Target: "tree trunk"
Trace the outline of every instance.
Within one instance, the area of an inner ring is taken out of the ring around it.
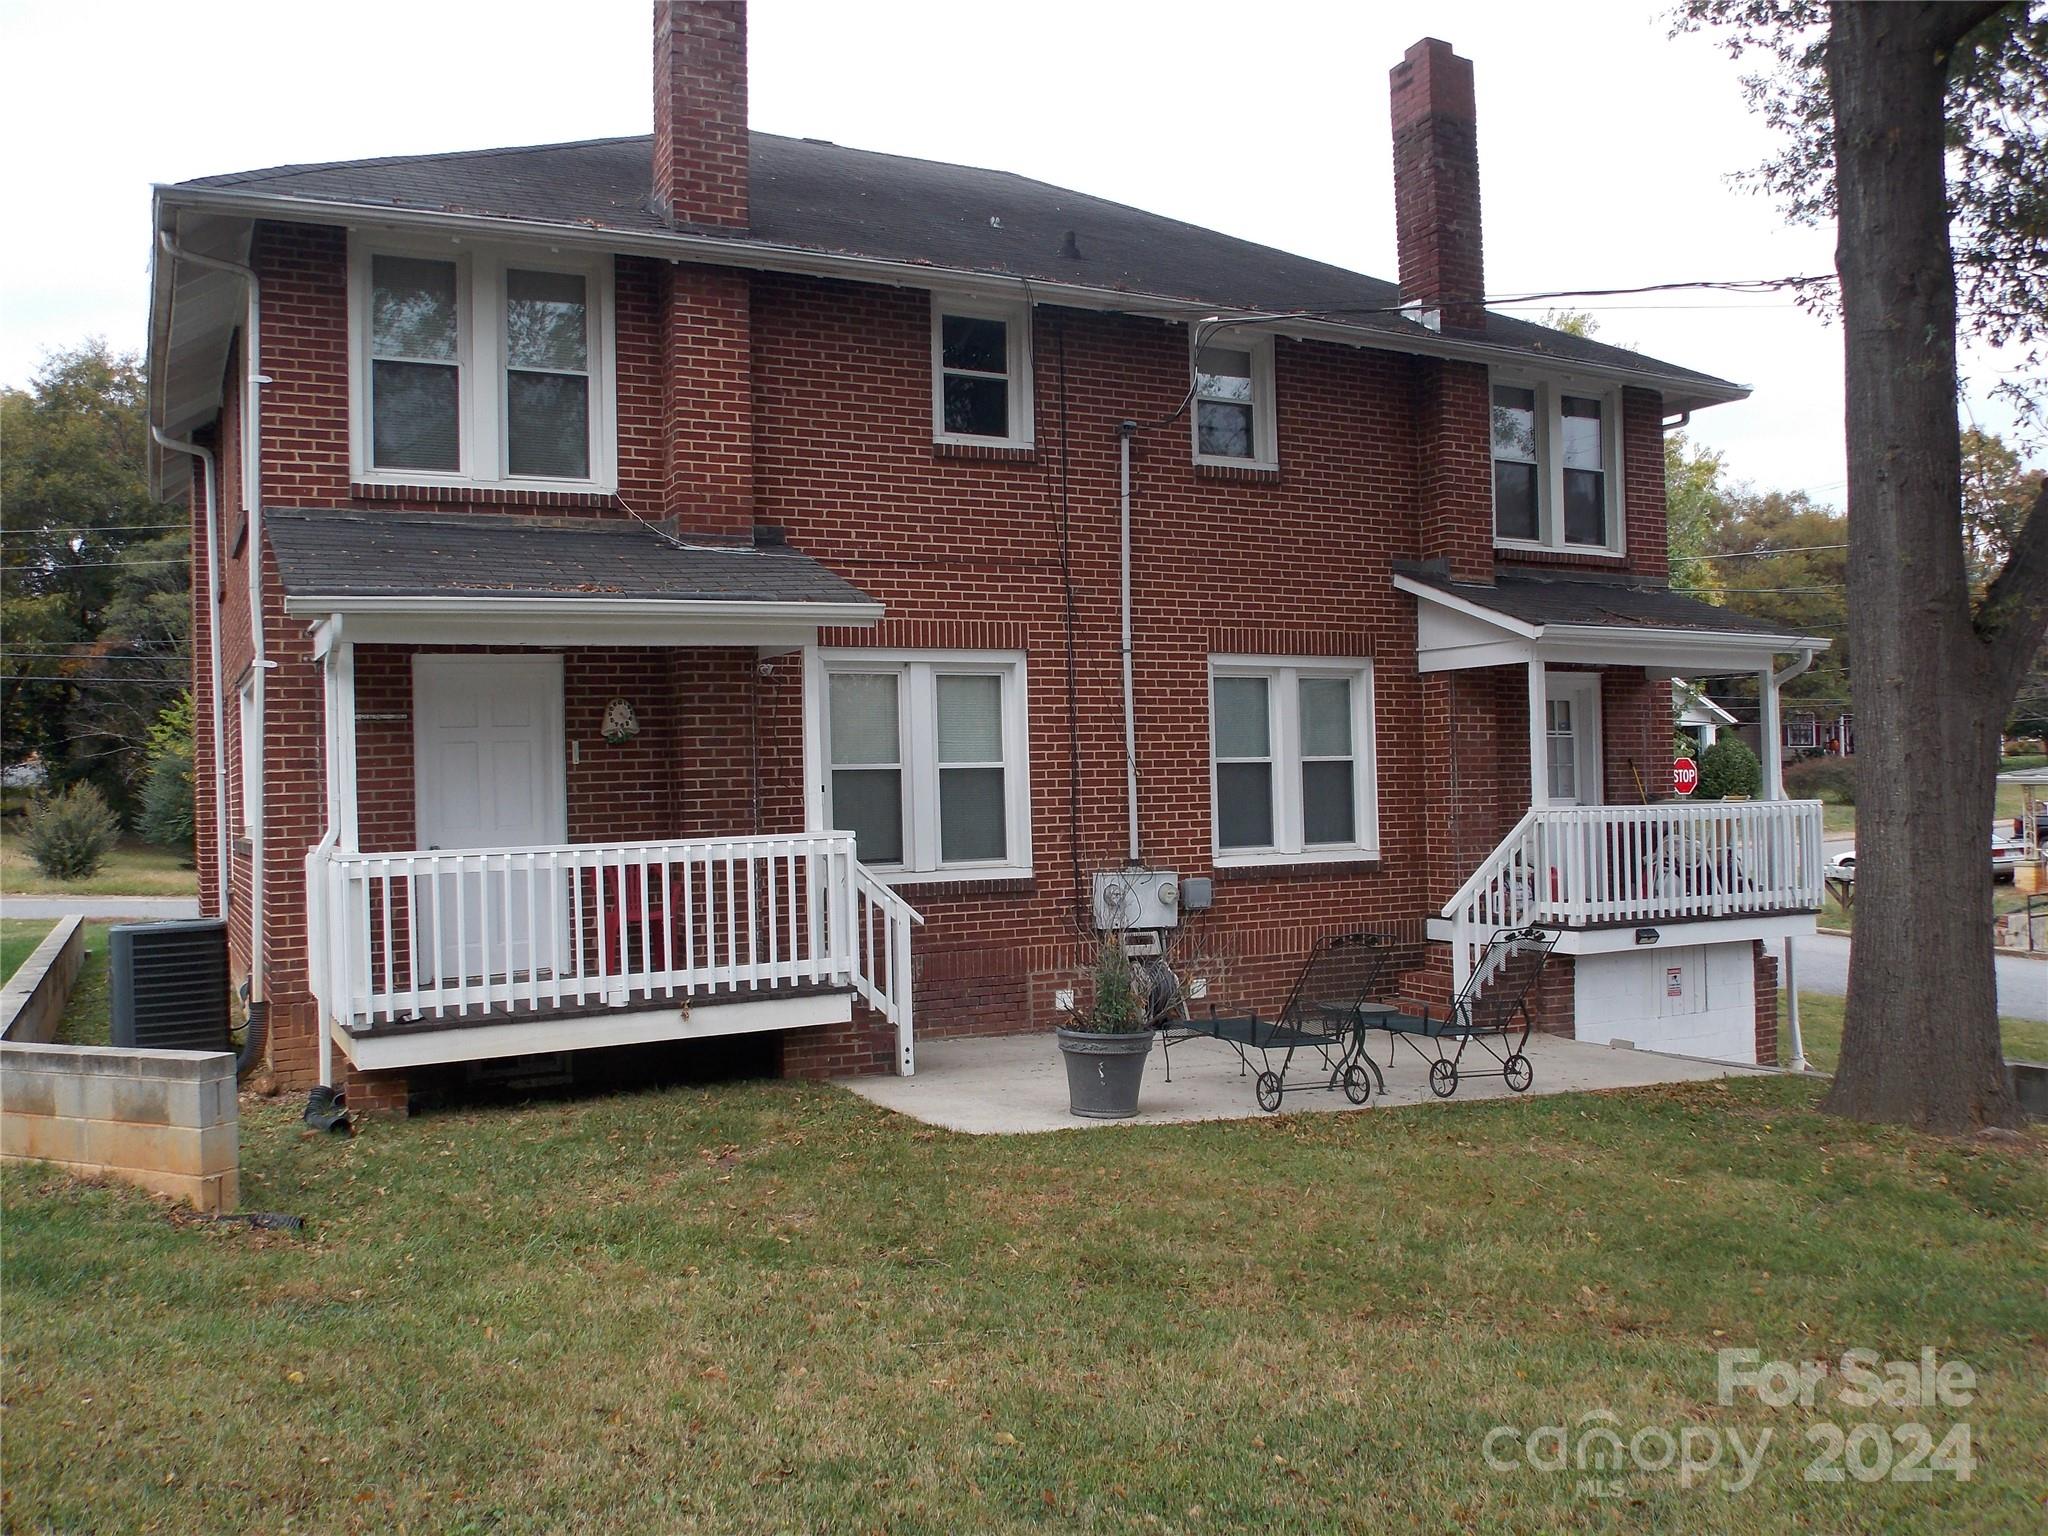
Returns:
[[[1944,178],[1944,104],[1948,54],[1963,16],[1981,6],[1833,4],[1828,64],[1835,119],[1838,250],[1845,341],[1849,528],[1848,593],[1858,751],[1856,924],[1840,1063],[1825,1109],[1850,1116],[1953,1132],[2017,1122],[1997,1024],[1989,848],[2005,689],[1971,612],[1962,528],[1956,361],[1956,303]]]

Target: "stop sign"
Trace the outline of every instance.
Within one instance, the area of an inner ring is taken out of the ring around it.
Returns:
[[[1694,760],[1688,757],[1680,757],[1675,760],[1673,768],[1673,787],[1680,796],[1689,796],[1694,792],[1698,783],[1698,769]]]

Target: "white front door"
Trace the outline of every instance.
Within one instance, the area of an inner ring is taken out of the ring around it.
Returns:
[[[1546,713],[1544,737],[1548,802],[1552,807],[1601,804],[1602,755],[1598,673],[1573,674],[1551,671],[1546,676]]]
[[[413,658],[417,827],[420,844],[427,849],[509,849],[566,842],[562,660],[557,656],[420,655]],[[527,925],[528,896],[525,873],[478,868],[421,882],[418,897],[422,952],[435,958],[441,978],[482,977],[556,966],[562,935],[541,935],[538,951]],[[560,907],[536,891],[539,912]]]

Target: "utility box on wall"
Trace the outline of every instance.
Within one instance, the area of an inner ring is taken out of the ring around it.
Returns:
[[[1106,932],[1157,930],[1178,927],[1181,909],[1179,879],[1175,872],[1137,869],[1097,872],[1094,877],[1094,916],[1097,929]]]

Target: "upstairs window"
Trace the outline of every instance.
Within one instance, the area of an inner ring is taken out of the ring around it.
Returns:
[[[522,260],[516,251],[426,249],[368,250],[358,247],[351,255],[353,473],[357,479],[384,483],[505,485],[582,490],[607,490],[614,477],[610,259],[579,263],[556,255]]]
[[[507,269],[505,293],[505,409],[507,468],[510,475],[580,480],[589,478],[590,448],[589,310],[586,277],[576,273]]]
[[[370,361],[373,467],[457,473],[461,467],[459,282],[456,262],[379,255],[372,262]]]
[[[1194,355],[1193,421],[1195,462],[1246,467],[1272,467],[1277,463],[1273,403],[1271,337],[1238,339],[1225,336],[1205,340]]]
[[[998,446],[1029,447],[1032,436],[1028,343],[1028,311],[1022,307],[972,305],[934,298],[932,344],[934,431],[935,440]]]
[[[1545,382],[1497,379],[1491,390],[1491,437],[1495,540],[1500,545],[1616,553],[1621,549],[1618,396]]]

